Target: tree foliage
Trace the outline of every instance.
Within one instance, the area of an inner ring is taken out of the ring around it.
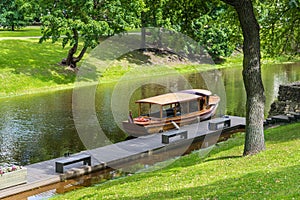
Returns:
[[[13,31],[17,28],[23,27],[27,25],[32,19],[32,15],[28,12],[29,10],[30,4],[29,4],[24,0],[1,0],[0,3],[0,26],[11,29]]]
[[[101,37],[109,36],[135,27],[140,24],[140,13],[143,6],[143,1],[139,0],[135,0],[128,2],[124,0],[68,0],[64,1],[48,0],[39,1],[41,6],[40,8],[43,12],[41,17],[42,25],[42,31],[43,35],[39,42],[51,39],[53,43],[56,42],[61,41],[64,48],[69,44],[71,48],[66,59],[62,62],[67,65],[75,68],[77,62],[79,62],[88,48],[94,48],[99,42]],[[83,47],[78,56],[75,57],[80,39],[83,43]]]
[[[218,1],[208,1],[186,0],[156,0],[154,4],[153,1],[145,0],[146,8],[142,16],[142,26],[147,27],[151,26],[158,27],[162,27],[180,32],[190,37],[196,41],[207,50],[208,53],[215,59],[216,59],[222,56],[229,56],[237,46],[238,47],[242,43],[240,27],[235,19],[236,14],[232,8],[225,4]]]
[[[62,1],[52,0],[2,0],[0,3],[0,26],[14,30],[16,28],[25,26],[35,18],[41,19],[43,25],[42,29],[43,35],[41,42],[49,39],[53,42],[62,42],[63,48],[69,45],[73,48],[66,60],[67,64],[75,67],[77,62],[88,48],[92,48],[99,43],[99,38],[115,34],[136,27],[162,27],[183,33],[191,37],[207,50],[210,55],[215,59],[228,56],[236,49],[242,49],[242,36],[236,13],[233,8],[218,0],[205,1],[191,0],[133,0],[129,1],[121,0],[77,0],[79,1],[71,0]],[[272,57],[282,54],[294,55],[300,53],[300,0],[254,0],[255,13],[261,27],[261,40],[263,55]],[[84,46],[77,59],[73,56],[77,51],[79,38],[83,41]],[[64,39],[60,40],[63,35]]]
[[[181,32],[189,36],[195,40],[208,51],[211,56],[215,59],[221,56],[230,56],[235,49],[241,49],[243,36],[235,10],[231,7],[219,1],[214,0],[208,1],[186,0],[166,0],[162,1],[157,1],[161,4],[156,3],[155,6],[149,5],[151,15],[146,15],[146,19],[153,21],[146,25],[157,25]],[[257,0],[253,2],[254,4],[254,11],[261,28],[261,35],[262,51],[265,55],[273,57],[282,54],[294,55],[300,53],[300,29],[300,0],[285,0],[281,1],[277,0]]]
[[[273,57],[280,54],[294,55],[300,53],[300,0],[286,0],[278,1],[280,0],[273,1],[267,0],[257,1],[257,8],[258,12],[259,20],[261,27],[262,49],[265,55]]]
[[[199,44],[205,47],[214,60],[218,59],[220,57],[226,57],[231,55],[233,51],[241,46],[242,42],[241,29],[236,19],[236,14],[232,8],[228,6],[221,3],[213,3],[212,6],[209,6],[210,9],[207,13],[192,20],[192,27],[190,27],[192,37],[197,41],[199,41]]]

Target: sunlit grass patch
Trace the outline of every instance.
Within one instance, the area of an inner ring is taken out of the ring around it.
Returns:
[[[49,88],[64,84],[70,84],[74,82],[75,74],[67,71],[64,67],[58,64],[63,57],[67,55],[67,49],[63,49],[59,44],[54,44],[47,42],[40,45],[36,39],[32,39],[30,40],[3,40],[0,44],[1,53],[0,62],[0,76],[3,80],[0,83],[0,94],[4,96],[19,94],[29,93],[36,89],[43,88]]]

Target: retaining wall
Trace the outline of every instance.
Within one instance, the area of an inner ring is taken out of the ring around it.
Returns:
[[[283,114],[287,114],[293,112],[300,112],[300,82],[296,82],[292,83],[283,85],[280,85],[278,95],[278,100],[274,101],[271,106],[270,113],[269,111],[269,116],[271,116]]]

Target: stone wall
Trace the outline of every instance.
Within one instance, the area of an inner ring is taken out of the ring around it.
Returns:
[[[300,82],[296,82],[284,85],[280,85],[278,95],[278,100],[274,101],[271,106],[270,113],[269,111],[269,116],[273,116],[283,114],[287,114],[291,112],[300,112]]]

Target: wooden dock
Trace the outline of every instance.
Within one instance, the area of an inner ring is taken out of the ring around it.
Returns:
[[[215,130],[209,130],[208,127],[210,120],[201,122],[197,124],[188,125],[180,128],[188,131],[188,135],[187,139],[181,139],[180,136],[172,138],[170,138],[170,143],[166,144],[162,143],[162,133],[154,134],[133,139],[91,150],[84,151],[85,154],[90,154],[92,158],[92,166],[84,166],[80,163],[70,165],[65,167],[66,171],[63,175],[55,172],[55,161],[63,158],[54,159],[26,166],[24,166],[28,169],[27,183],[22,185],[0,190],[0,199],[6,197],[30,190],[59,182],[63,180],[71,178],[109,167],[117,169],[121,168],[125,165],[130,165],[130,163],[145,158],[150,155],[158,154],[163,152],[167,152],[176,149],[176,155],[182,155],[186,153],[193,146],[198,142],[198,147],[193,147],[195,149],[204,148],[216,143],[220,137],[225,137],[231,134],[235,131],[241,130],[245,128],[245,118],[229,116],[231,122],[230,126],[223,129]]]

